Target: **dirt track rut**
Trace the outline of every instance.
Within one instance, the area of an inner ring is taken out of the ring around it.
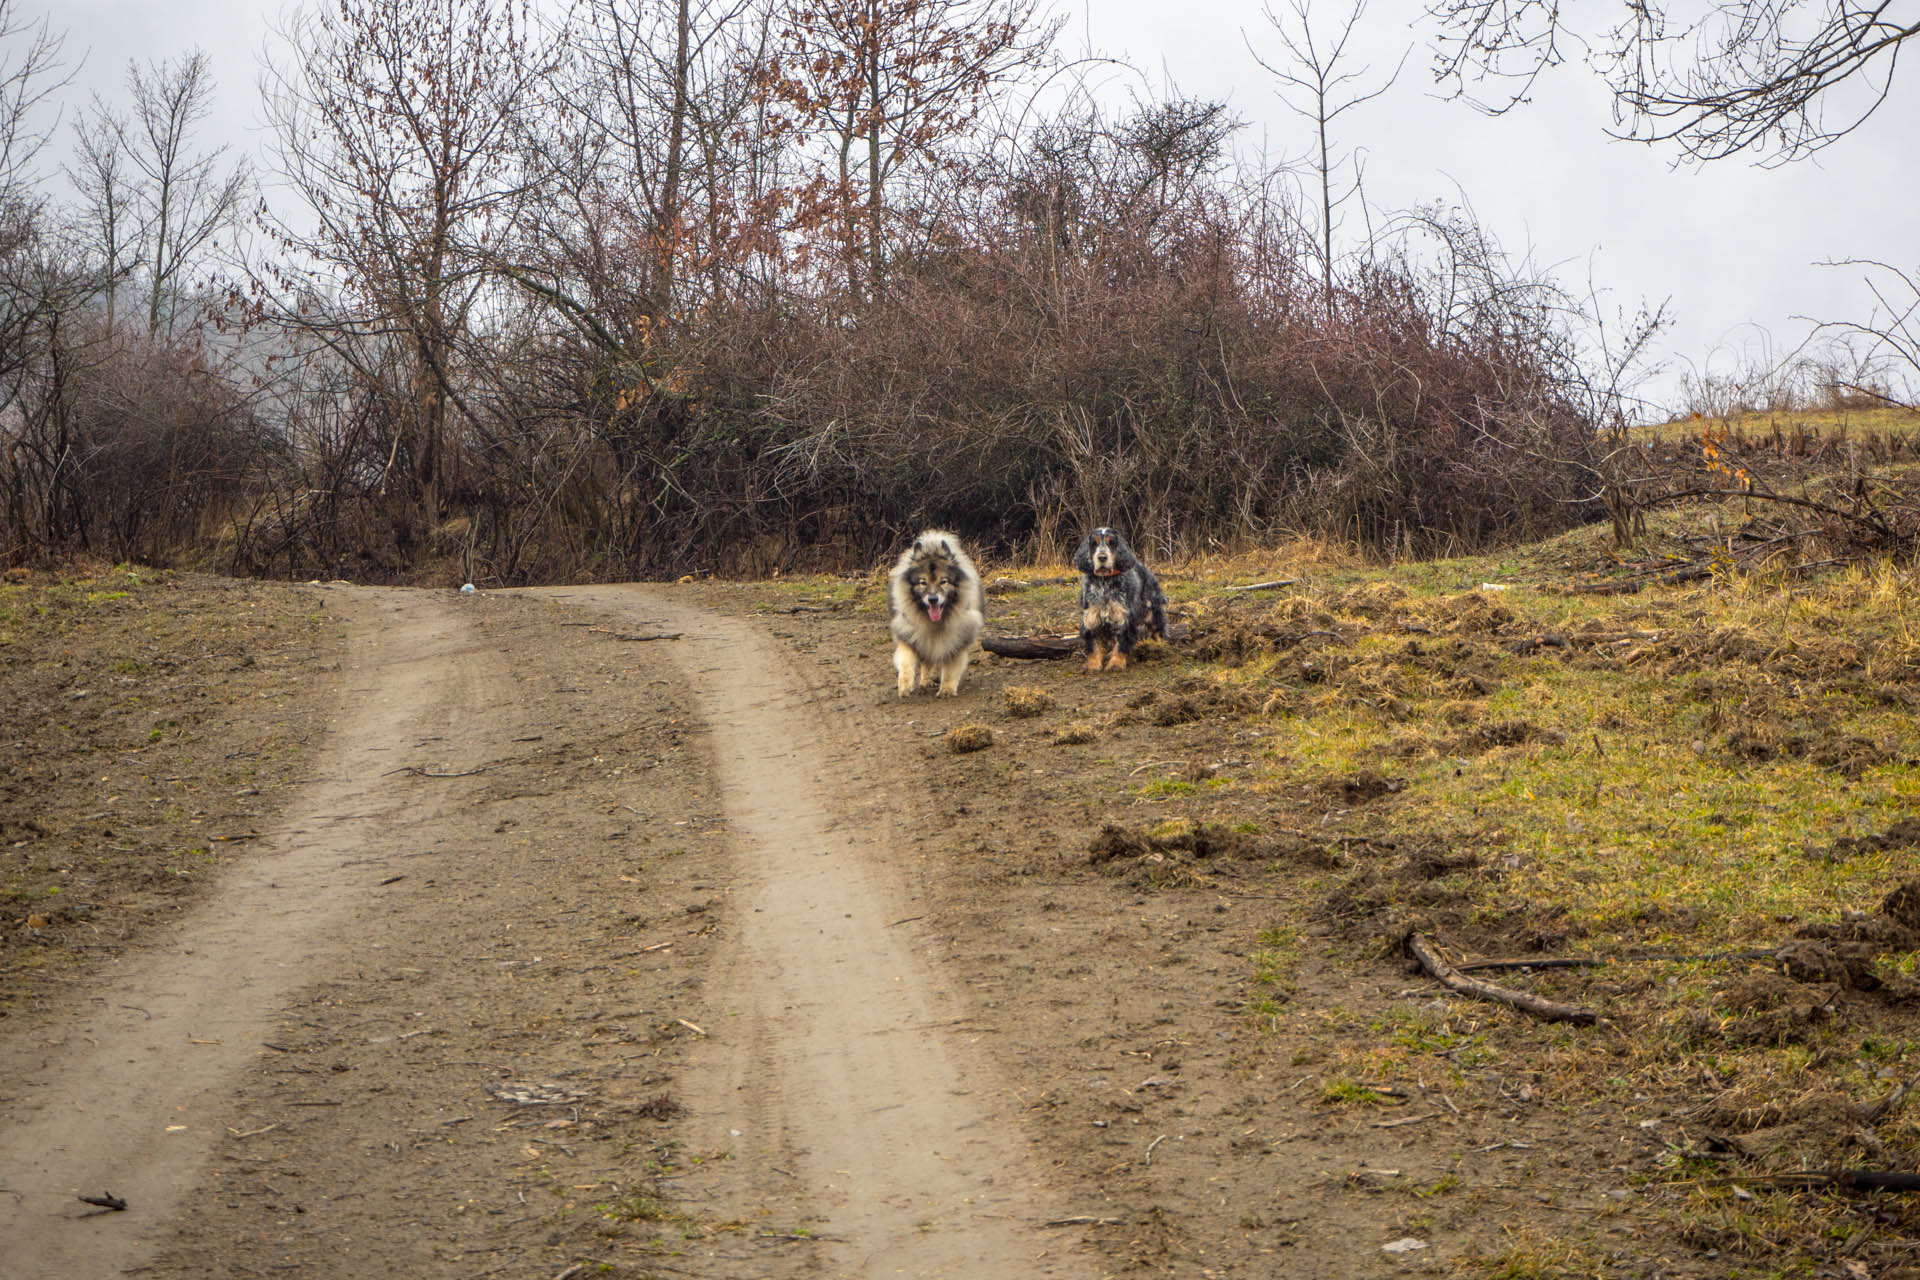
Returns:
[[[80,1023],[49,1028],[6,1090],[15,1101],[0,1134],[0,1228],[9,1276],[102,1277],[140,1266],[161,1245],[175,1213],[200,1181],[221,1126],[226,1090],[260,1053],[260,1043],[384,870],[374,855],[408,829],[431,824],[463,799],[465,787],[435,792],[433,806],[421,812],[417,795],[397,785],[391,771],[422,740],[484,744],[493,661],[477,652],[462,621],[422,592],[341,594],[359,635],[340,679],[343,705],[313,782],[298,791],[276,833],[226,880],[218,896],[100,977],[92,1011]],[[75,1217],[75,1195],[111,1191],[140,1210]]]
[[[738,927],[708,985],[708,1001],[726,1016],[713,1027],[691,1095],[698,1144],[733,1154],[714,1187],[726,1216],[773,1221],[810,1220],[841,1240],[844,1274],[928,1277],[1060,1274],[1031,1229],[1045,1205],[1022,1145],[989,1100],[1004,1095],[983,1063],[963,1055],[955,1034],[965,1021],[942,981],[912,949],[898,887],[887,874],[894,831],[847,820],[846,760],[856,748],[830,736],[773,644],[756,625],[674,601],[670,591],[600,587],[563,593],[569,599],[683,634],[677,649],[707,726],[737,858],[730,896]],[[929,809],[907,819],[940,824],[945,816]]]

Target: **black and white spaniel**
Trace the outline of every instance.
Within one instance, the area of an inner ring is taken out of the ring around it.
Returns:
[[[1167,598],[1154,574],[1138,559],[1123,536],[1113,528],[1101,527],[1089,533],[1076,551],[1073,562],[1082,575],[1081,604],[1081,637],[1087,649],[1087,670],[1124,669],[1135,644],[1147,628],[1164,639],[1168,634],[1166,615]]]

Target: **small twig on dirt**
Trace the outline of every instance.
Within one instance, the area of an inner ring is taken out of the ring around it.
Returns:
[[[1876,1104],[1861,1109],[1860,1116],[1863,1123],[1871,1125],[1877,1123],[1898,1108],[1920,1082],[1920,1074],[1905,1080],[1886,1097]]]
[[[280,1127],[279,1121],[262,1127],[243,1131],[234,1129],[229,1125],[228,1130],[231,1136],[237,1139],[241,1139],[268,1133]]]
[[[618,632],[598,627],[590,627],[589,632],[607,635],[612,638],[628,642],[641,642],[659,640],[676,640],[683,637],[683,633],[665,633],[639,634]]]
[[[886,927],[891,928],[903,924],[923,920],[925,915],[916,915],[899,919],[892,922]]]
[[[1589,1025],[1597,1021],[1597,1015],[1590,1011],[1466,977],[1447,961],[1424,935],[1411,930],[1404,941],[1405,950],[1434,978],[1449,989],[1474,998],[1507,1005],[1544,1020]]]
[[[1153,1153],[1155,1149],[1161,1143],[1165,1141],[1167,1135],[1163,1134],[1156,1137],[1147,1147],[1143,1159],[1143,1164],[1150,1164]]]
[[[1118,1217],[1101,1217],[1089,1215],[1076,1216],[1044,1221],[1039,1225],[1044,1228],[1055,1228],[1085,1225],[1112,1226],[1125,1224],[1125,1219]]]
[[[1224,591],[1235,592],[1246,592],[1280,588],[1298,584],[1299,579],[1273,580],[1239,586],[1226,586],[1219,589]]]
[[[483,766],[470,770],[458,772],[439,772],[416,766],[404,766],[387,772],[381,776],[390,776],[397,773],[408,773],[417,776],[432,778],[458,778],[472,776],[484,773],[487,767]]]
[[[1605,958],[1567,957],[1534,959],[1499,959],[1468,962],[1453,966],[1460,972],[1546,968],[1601,967],[1613,962]]]
[[[1504,1140],[1473,1149],[1473,1153],[1485,1153],[1501,1149],[1532,1150],[1532,1144],[1513,1140]]]
[[[259,839],[258,833],[241,833],[243,834],[219,835],[208,837],[212,842],[238,842]]]
[[[343,1104],[338,1100],[316,1100],[312,1101],[293,1101],[288,1103],[289,1106],[304,1107],[336,1107]]]
[[[407,878],[405,874],[396,874],[380,881],[378,885],[385,886],[398,882]]]
[[[1442,1116],[1442,1112],[1430,1112],[1421,1115],[1411,1116],[1389,1120],[1374,1122],[1371,1127],[1380,1128],[1390,1128],[1419,1123]]]
[[[109,1192],[104,1192],[100,1197],[82,1195],[77,1197],[80,1202],[112,1211],[125,1211],[129,1205],[126,1200]]]
[[[704,1029],[693,1023],[684,1019],[676,1019],[676,1023],[688,1029],[697,1035],[706,1038],[708,1034]]]
[[[844,1237],[819,1233],[779,1232],[763,1231],[756,1235],[755,1239],[807,1242],[838,1242],[844,1240]]]

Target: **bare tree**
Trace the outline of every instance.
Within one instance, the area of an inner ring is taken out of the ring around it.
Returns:
[[[42,105],[68,82],[58,74],[64,38],[54,34],[45,18],[35,23],[22,16],[19,0],[0,0],[0,191],[15,197],[32,182],[32,165],[51,134],[52,126],[43,119]]]
[[[136,188],[136,199],[142,212],[144,251],[148,276],[148,333],[171,332],[186,272],[213,238],[234,223],[252,178],[244,160],[221,173],[218,167],[226,145],[195,154],[191,137],[206,115],[214,85],[206,53],[196,50],[174,61],[151,64],[145,69],[130,63],[127,80],[132,100],[128,156],[145,183]]]
[[[19,393],[19,380],[31,357],[32,335],[64,286],[52,287],[43,250],[43,208],[35,183],[34,165],[52,130],[42,110],[49,97],[66,82],[59,74],[62,43],[44,19],[34,24],[21,16],[18,0],[0,0],[0,409],[14,405]]]
[[[748,0],[676,0],[666,9],[644,7],[638,0],[590,0],[570,43],[574,57],[559,79],[560,110],[548,127],[528,129],[542,174],[542,199],[530,206],[521,259],[542,264],[554,280],[573,279],[585,292],[582,303],[647,343],[659,341],[701,279],[714,297],[721,274],[741,256],[742,207],[755,195],[755,160],[768,144],[753,118],[756,92],[749,69],[758,58],[767,23]]]
[[[139,262],[138,216],[134,208],[133,177],[123,144],[125,122],[96,104],[96,113],[75,123],[74,155],[65,170],[80,200],[76,218],[82,251],[97,255],[106,303],[106,333],[110,338],[118,328],[118,298],[120,287]]]
[[[1336,167],[1352,161],[1351,153],[1336,156],[1331,136],[1333,123],[1349,111],[1383,94],[1397,79],[1401,66],[1379,83],[1368,88],[1369,68],[1347,69],[1348,47],[1366,11],[1366,0],[1358,0],[1324,35],[1315,29],[1311,0],[1287,0],[1288,13],[1278,15],[1270,5],[1262,10],[1288,55],[1285,62],[1275,64],[1254,50],[1255,59],[1280,83],[1279,96],[1288,109],[1313,125],[1316,143],[1315,167],[1320,189],[1320,246],[1324,304],[1330,318],[1335,308],[1333,243],[1336,209],[1359,190],[1358,167],[1349,186],[1337,198],[1334,192]]]
[[[763,69],[765,91],[793,131],[826,144],[826,173],[814,183],[808,203],[815,221],[837,229],[851,293],[859,297],[861,274],[873,285],[884,276],[886,245],[884,222],[890,183],[912,167],[934,165],[942,144],[970,129],[994,91],[1044,60],[1062,20],[1037,20],[1037,0],[803,0],[785,11],[781,46]]]
[[[75,164],[67,170],[83,200],[83,218],[95,250],[101,255],[108,299],[108,329],[115,327],[118,284],[131,269],[143,268],[146,276],[145,324],[150,335],[171,334],[191,270],[222,231],[234,226],[252,178],[244,160],[220,171],[225,145],[195,153],[194,134],[207,115],[214,86],[207,54],[197,50],[176,60],[141,65],[131,61],[126,72],[131,114],[117,114],[96,97],[88,115],[76,124]]]
[[[553,59],[550,46],[538,38],[530,0],[341,0],[293,18],[264,74],[263,97],[275,138],[275,165],[306,208],[303,218],[274,225],[283,243],[309,269],[318,292],[335,296],[339,306],[318,312],[290,299],[282,314],[324,335],[388,398],[393,432],[384,479],[398,469],[432,521],[437,519],[453,459],[449,407],[463,402],[455,359],[488,280],[489,263],[509,235],[524,179],[513,145],[514,118],[535,109]]]
[[[1621,135],[1642,141],[1674,144],[1695,161],[1715,160],[1745,153],[1775,164],[1805,156],[1851,133],[1886,101],[1904,43],[1920,32],[1920,12],[1910,0],[1624,0],[1612,22],[1580,29],[1561,0],[1432,0],[1430,12],[1440,24],[1435,73],[1464,94],[1469,83],[1504,82],[1507,88],[1476,103],[1495,114],[1523,101],[1543,70],[1582,57],[1604,76],[1614,94]]]

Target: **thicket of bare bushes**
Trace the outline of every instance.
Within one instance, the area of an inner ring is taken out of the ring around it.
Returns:
[[[1457,215],[1405,216],[1331,264],[1282,176],[1235,160],[1232,122],[1217,104],[1174,99],[1113,114],[1074,104],[995,128],[984,113],[1045,64],[1051,31],[1011,0],[924,0],[656,6],[593,0],[564,39],[506,0],[347,0],[296,19],[267,83],[280,170],[302,202],[268,205],[266,252],[200,270],[230,287],[185,292],[177,262],[145,317],[112,317],[112,290],[154,280],[137,248],[84,232],[104,219],[70,219],[18,188],[24,239],[0,245],[0,266],[35,286],[8,292],[0,559],[12,563],[77,550],[160,561],[195,556],[247,573],[404,579],[428,570],[495,583],[867,565],[919,525],[939,522],[993,548],[1059,553],[1090,523],[1123,524],[1157,554],[1308,529],[1391,554],[1470,549],[1603,516],[1598,436],[1618,410],[1618,367],[1585,351],[1580,309]],[[150,68],[147,83],[191,89],[184,62]]]

